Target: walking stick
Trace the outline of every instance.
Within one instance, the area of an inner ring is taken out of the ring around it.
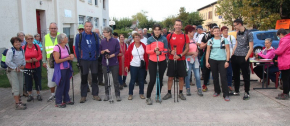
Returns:
[[[174,80],[174,102],[177,102],[175,101],[176,89],[175,87],[176,83],[176,62],[177,62],[175,58],[174,59],[174,75],[175,73]],[[174,45],[174,49],[175,53],[174,54],[174,58],[176,55],[176,45]],[[177,100],[178,102],[178,98],[177,96]],[[178,94],[178,91],[177,92]]]
[[[156,102],[159,102],[161,105],[162,99],[161,101],[161,96],[160,91],[161,93],[160,89],[161,91],[161,85],[159,75],[159,64],[158,66],[159,59],[159,55],[157,55],[157,67],[156,82]],[[158,42],[156,39],[157,45],[158,50],[159,52]],[[158,95],[159,93],[159,97]]]
[[[74,102],[74,88],[73,77],[74,75],[73,74],[74,70],[73,72],[72,70],[72,88],[73,100],[73,104]],[[71,61],[71,65],[72,69],[73,70],[73,66]]]
[[[109,95],[109,101],[111,105],[113,102],[114,102],[112,94],[112,90],[110,80],[109,74],[110,76],[109,62],[108,58],[109,54],[108,52],[104,52],[106,53],[104,54],[106,59],[107,69],[107,77],[108,81]]]

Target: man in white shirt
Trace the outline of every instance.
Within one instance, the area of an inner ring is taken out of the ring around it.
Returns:
[[[147,38],[143,36],[143,30],[141,29],[139,29],[138,32],[141,36],[141,40],[140,40],[143,44],[147,45]]]

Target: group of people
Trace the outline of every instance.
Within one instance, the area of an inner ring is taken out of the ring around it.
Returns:
[[[212,73],[214,88],[213,96],[216,97],[223,93],[223,97],[225,101],[230,101],[230,94],[236,96],[240,95],[240,70],[244,80],[245,92],[243,96],[244,101],[250,99],[250,82],[249,59],[253,49],[253,34],[243,26],[243,21],[239,19],[234,21],[234,27],[237,31],[237,38],[228,34],[229,27],[224,26],[220,28],[215,24],[210,25],[209,33],[205,33],[202,26],[188,25],[184,28],[185,32],[182,31],[182,20],[175,20],[174,32],[168,32],[158,24],[154,24],[152,34],[147,34],[147,29],[140,29],[132,35],[132,42],[127,46],[124,35],[113,34],[112,28],[108,27],[103,28],[103,37],[99,33],[99,29],[92,31],[92,24],[88,21],[78,27],[79,33],[75,36],[74,49],[75,55],[71,54],[67,45],[68,41],[66,34],[57,32],[57,23],[51,23],[49,27],[50,34],[45,35],[43,43],[39,42],[39,33],[34,36],[29,34],[25,35],[21,32],[11,39],[12,48],[8,50],[6,58],[6,63],[8,67],[7,75],[12,86],[12,93],[14,97],[16,105],[16,109],[21,110],[26,109],[26,104],[22,102],[20,97],[23,87],[23,80],[25,80],[26,88],[28,95],[28,102],[35,100],[32,94],[32,80],[34,79],[37,92],[37,100],[43,100],[40,94],[41,86],[41,66],[47,68],[48,87],[50,88],[51,94],[48,101],[55,100],[55,106],[61,108],[74,104],[69,97],[70,79],[72,76],[72,61],[76,56],[81,78],[81,96],[80,103],[86,103],[90,83],[93,100],[100,101],[103,99],[99,96],[99,85],[103,85],[103,75],[105,82],[105,96],[102,101],[110,100],[111,91],[110,82],[114,88],[114,94],[116,97],[116,101],[121,101],[120,90],[127,86],[126,81],[127,74],[130,73],[128,100],[133,100],[133,92],[135,85],[139,85],[139,97],[146,100],[147,105],[153,105],[151,96],[154,86],[157,86],[156,101],[161,95],[161,90],[163,86],[163,77],[167,68],[168,84],[167,94],[161,99],[166,100],[172,97],[172,87],[178,80],[177,90],[178,97],[182,100],[187,100],[183,93],[183,87],[185,84],[187,97],[191,95],[190,86],[193,71],[196,82],[197,92],[198,96],[203,96],[203,92],[206,92],[210,77],[210,72]],[[271,39],[265,39],[265,49],[257,55],[263,58],[274,58],[276,54],[278,57],[278,68],[273,65],[266,68],[272,71],[276,71],[281,70],[283,83],[283,93],[278,95],[277,99],[282,99],[284,100],[289,98],[289,86],[290,66],[289,62],[285,62],[290,53],[289,46],[290,37],[284,29],[279,29],[277,35],[280,39],[279,47],[275,50],[271,45]],[[144,94],[144,85],[146,82],[147,71],[149,71],[149,82],[146,97]],[[261,79],[261,67],[257,66],[254,70]],[[234,91],[232,88],[232,78],[234,81]],[[112,75],[112,83],[108,75]],[[200,77],[200,68],[202,72],[202,77]],[[204,80],[201,86],[201,78]],[[272,79],[271,71],[270,78]]]

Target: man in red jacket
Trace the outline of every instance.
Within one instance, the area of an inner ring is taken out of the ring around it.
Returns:
[[[163,100],[166,100],[172,97],[171,92],[172,85],[174,77],[178,77],[179,79],[179,98],[183,100],[186,100],[182,92],[183,91],[184,81],[184,77],[188,76],[187,75],[186,69],[185,54],[188,52],[189,48],[189,39],[187,35],[183,34],[181,30],[182,26],[182,24],[181,20],[176,20],[175,23],[174,27],[175,31],[172,33],[167,35],[167,41],[168,41],[170,56],[169,54],[168,68],[167,72],[168,80],[168,92],[163,98]]]

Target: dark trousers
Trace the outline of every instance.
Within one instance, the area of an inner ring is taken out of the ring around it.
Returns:
[[[282,73],[281,78],[283,82],[283,93],[285,94],[289,94],[290,82],[290,69],[286,70],[281,70],[281,75]]]
[[[98,79],[98,84],[101,83],[103,83],[103,79],[104,75],[102,69],[102,62],[98,62],[98,73],[97,71]]]
[[[144,75],[146,71],[145,68],[130,66],[130,71],[131,79],[129,85],[129,95],[133,95],[134,85],[135,87],[134,83],[135,84],[137,78],[140,78],[138,79],[139,87],[139,94],[144,94],[144,79],[145,75]]]
[[[245,61],[245,56],[237,56],[233,55],[231,59],[233,71],[234,80],[235,88],[235,92],[239,92],[240,84],[240,71],[241,69],[244,81],[245,92],[249,93],[250,87],[250,75],[249,64],[249,60]]]
[[[80,61],[81,75],[82,73],[81,78],[81,97],[87,97],[88,83],[88,78],[89,70],[91,71],[92,81],[91,88],[92,86],[92,95],[94,96],[98,96],[99,91],[98,84],[97,74],[98,68],[98,63],[97,59],[96,61],[90,61],[82,60]]]
[[[119,84],[122,85],[125,83],[126,79],[127,76],[120,76],[119,74],[118,78]]]
[[[212,75],[214,79],[213,78],[214,85],[214,89],[216,93],[220,94],[221,92],[220,86],[219,83],[219,75],[221,80],[222,86],[223,97],[228,96],[229,96],[228,86],[227,81],[227,74],[225,66],[224,68],[225,64],[225,61],[220,61],[209,59],[210,68],[212,72]]]
[[[203,82],[204,82],[203,85],[207,85],[208,82],[210,77],[210,72],[211,70],[206,67],[206,62],[203,62],[205,67],[204,68],[202,68],[202,76],[204,80]],[[204,59],[204,61],[207,61]],[[205,58],[205,57],[204,57]]]
[[[113,81],[110,79],[110,82],[111,86],[114,86],[115,92],[115,96],[120,96],[119,82],[118,79],[119,69],[119,65],[114,65],[116,66],[109,66],[109,71],[110,71],[112,75]],[[108,76],[107,72],[106,73],[105,75],[104,73],[105,79],[105,94],[108,95],[109,95],[108,79]],[[103,71],[106,71],[107,71],[107,67],[108,66],[102,66]],[[113,83],[115,85],[112,85],[112,81]]]
[[[149,71],[150,81],[147,88],[147,98],[150,98],[151,96],[152,91],[154,86],[156,82],[157,66],[157,62],[152,62],[154,61],[149,60]],[[167,63],[165,59],[164,61],[158,62],[159,71],[158,74],[159,72],[160,88],[160,92],[161,94],[161,90],[163,85],[163,78],[165,71],[167,67]],[[159,87],[157,90],[157,95],[159,95],[159,91],[158,93]]]
[[[31,69],[24,69],[27,70],[33,70],[33,72],[29,75],[25,73],[24,74],[25,78],[26,90],[30,92],[31,91],[32,91],[33,84],[33,80],[34,80],[35,86],[35,90],[40,91],[41,89],[41,67],[37,67],[39,68]]]
[[[55,99],[56,104],[61,104],[62,102],[66,103],[64,102],[69,102],[70,100],[69,96],[70,82],[70,76],[69,76],[71,71],[69,70],[71,69],[65,69],[61,70],[61,79],[59,84],[56,89],[55,97],[56,101]]]
[[[233,74],[232,69],[232,64],[230,60],[229,65],[229,67],[227,69],[227,80],[228,86],[232,86],[232,72]]]
[[[279,70],[276,66],[272,65],[270,66],[266,69],[265,70],[266,72],[268,68],[268,73],[269,73],[268,77],[273,81],[271,82],[276,82],[276,72],[280,71]],[[256,66],[253,70],[260,79],[263,79],[263,72],[264,72],[264,76],[266,79],[267,75],[267,72],[266,74],[263,70],[263,65],[260,65]]]

